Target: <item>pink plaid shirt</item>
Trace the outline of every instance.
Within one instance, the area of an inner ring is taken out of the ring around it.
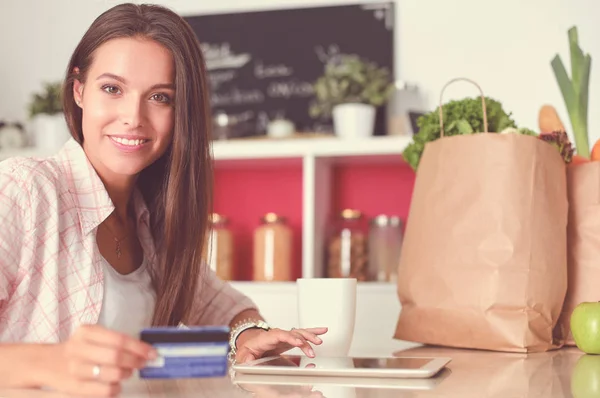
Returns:
[[[101,258],[96,241],[96,231],[99,224],[109,216],[114,209],[111,199],[80,145],[71,138],[55,156],[46,159],[10,158],[0,164],[0,342],[34,342],[53,343],[66,340],[78,325],[97,323],[103,299],[103,275]],[[214,272],[206,270],[208,277],[200,283],[196,303],[202,310],[191,325],[226,325],[242,310],[256,307],[252,301],[225,282],[218,279]],[[149,212],[139,191],[135,190],[133,199],[136,212],[138,233],[145,256],[149,259],[154,259],[155,251],[149,227]]]

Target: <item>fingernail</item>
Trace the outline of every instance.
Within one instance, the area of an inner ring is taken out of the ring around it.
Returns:
[[[148,354],[148,358],[151,359],[156,359],[158,356],[158,354],[156,350],[150,350]]]
[[[315,354],[312,348],[309,348],[308,350],[309,356],[314,357],[315,355]]]
[[[318,337],[316,337],[317,343],[322,343],[322,339],[321,339]]]

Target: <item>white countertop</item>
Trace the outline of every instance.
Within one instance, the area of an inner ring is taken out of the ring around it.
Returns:
[[[587,356],[575,348],[564,348],[553,352],[530,354],[517,354],[414,346],[414,344],[404,344],[406,348],[385,353],[379,350],[370,355],[427,356],[438,356],[451,357],[452,361],[442,373],[432,379],[376,379],[317,377],[263,376],[237,375],[217,378],[162,381],[158,380],[149,381],[132,379],[125,383],[122,397],[134,398],[161,397],[187,398],[216,397],[247,397],[254,396],[260,398],[289,397],[369,398],[398,397],[424,398],[429,397],[483,398],[490,397],[527,397],[560,398],[600,396],[600,356]],[[0,397],[65,398],[64,395],[28,390],[0,391]],[[253,393],[239,389],[237,383]],[[355,354],[369,354],[365,351]]]

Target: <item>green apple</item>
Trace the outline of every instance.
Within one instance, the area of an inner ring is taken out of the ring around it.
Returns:
[[[595,398],[600,397],[600,356],[592,355],[582,355],[579,359],[572,372],[571,377],[571,392],[574,398]]]
[[[570,326],[573,337],[576,344],[579,349],[588,354],[600,354],[600,302],[582,302],[574,310],[570,319]]]

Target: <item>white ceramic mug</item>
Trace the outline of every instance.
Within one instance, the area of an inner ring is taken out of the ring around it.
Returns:
[[[354,334],[356,307],[356,294],[357,280],[353,278],[301,278],[297,280],[298,302],[298,316],[300,328],[327,327],[328,331],[323,335],[319,336],[323,341],[321,345],[312,344],[316,355],[331,356],[346,356],[349,352]]]

